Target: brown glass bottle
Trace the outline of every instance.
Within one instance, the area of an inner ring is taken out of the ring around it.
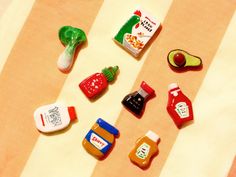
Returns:
[[[122,99],[122,104],[129,110],[136,115],[141,116],[143,112],[144,107],[148,97],[153,95],[155,91],[145,82],[143,81],[141,84],[140,88],[139,90],[125,96],[123,100]]]

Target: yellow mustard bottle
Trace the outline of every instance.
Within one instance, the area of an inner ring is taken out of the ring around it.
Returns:
[[[160,140],[159,136],[155,133],[154,132],[149,130],[145,135],[137,140],[135,146],[129,154],[129,157],[131,161],[132,162],[136,165],[143,169],[147,168],[150,165],[152,157],[154,157],[158,152],[158,143]]]

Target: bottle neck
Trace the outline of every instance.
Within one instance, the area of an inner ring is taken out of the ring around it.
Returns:
[[[138,90],[138,93],[145,99],[148,97],[149,95],[146,91],[141,88]]]
[[[169,91],[169,94],[175,97],[176,97],[181,94],[182,94],[182,92],[179,87],[174,89],[173,89]]]
[[[153,142],[158,143],[158,142],[160,139],[160,138],[157,134],[150,130],[144,135],[147,137],[153,141]]]

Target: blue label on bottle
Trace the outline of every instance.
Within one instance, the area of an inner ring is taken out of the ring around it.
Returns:
[[[103,138],[92,130],[90,130],[87,134],[85,138],[86,138],[87,142],[88,141],[95,147],[104,154],[111,148],[112,144]]]

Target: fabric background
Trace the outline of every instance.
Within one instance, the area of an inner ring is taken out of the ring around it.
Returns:
[[[7,177],[21,176],[26,177],[36,177],[43,176],[54,177],[73,176],[90,177],[101,177],[105,176],[116,177],[121,176],[176,177],[194,176],[198,177],[219,176],[235,176],[235,153],[236,145],[235,94],[236,85],[235,78],[235,65],[236,17],[235,12],[236,2],[231,0],[201,0],[197,1],[185,0],[163,0],[133,1],[94,0],[88,1],[78,0],[65,1],[27,0],[23,3],[19,0],[0,0],[0,104],[1,110],[0,123],[0,176]],[[134,58],[115,44],[112,38],[132,12],[137,6],[141,6],[161,21],[162,29],[140,59]],[[79,120],[65,130],[49,135],[41,134],[36,130],[32,116],[35,109],[42,105],[52,103],[56,101],[75,106]],[[99,116],[118,127],[120,135],[110,155],[104,161],[97,161],[84,150],[81,141]],[[69,25],[79,27],[87,33],[88,42],[80,47],[74,67],[69,74],[62,74],[56,67],[57,58],[64,49],[57,36],[58,29],[64,25]],[[165,109],[167,101],[167,85],[173,82],[177,82],[185,94],[189,96],[193,103],[195,119],[193,123],[178,130],[170,118]],[[93,73],[98,72],[104,67],[115,65],[120,66],[120,72],[116,80],[99,99],[93,102],[89,101],[78,88],[78,84],[85,78]],[[146,170],[142,170],[133,165],[128,158],[128,154],[134,145],[137,138],[144,134],[149,130],[154,130],[161,138],[158,156],[154,158],[150,167]],[[156,97],[148,101],[144,115],[139,120],[123,108],[120,102],[126,94],[138,89],[143,79],[156,90]],[[174,48],[181,48],[201,57],[203,61],[203,68],[198,71],[190,71],[178,73],[170,69],[166,60],[167,53]]]

